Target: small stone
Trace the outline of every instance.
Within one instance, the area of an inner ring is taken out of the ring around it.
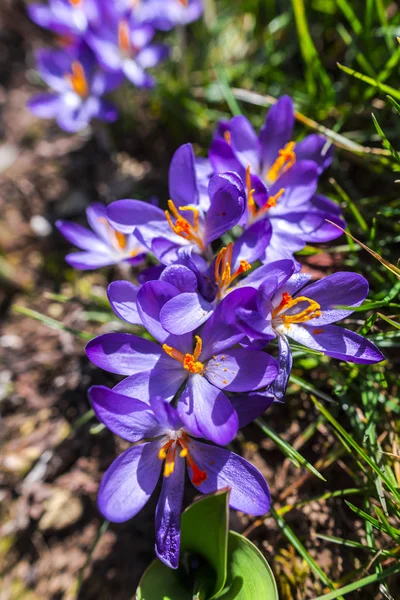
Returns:
[[[50,235],[52,231],[52,227],[46,218],[41,215],[34,215],[30,221],[30,225],[35,234],[39,237],[46,237]]]
[[[72,494],[69,490],[65,490],[61,488],[53,488],[51,496],[44,502],[44,512],[39,522],[38,527],[42,532],[54,530],[58,531],[68,527],[76,523],[82,517],[83,511],[83,506],[81,500]]]

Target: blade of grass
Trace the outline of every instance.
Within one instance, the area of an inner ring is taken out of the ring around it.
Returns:
[[[260,429],[272,440],[274,441],[283,453],[286,456],[294,463],[296,467],[300,467],[300,465],[306,467],[310,472],[323,481],[326,481],[323,475],[296,450],[277,433],[269,427],[266,424],[260,417],[254,421]]]
[[[85,331],[81,331],[67,326],[63,324],[63,323],[36,311],[22,306],[14,305],[12,308],[13,311],[19,314],[30,317],[39,321],[50,328],[68,332],[82,340],[87,341],[91,340],[93,338],[93,334]]]
[[[358,590],[368,585],[384,580],[393,575],[400,573],[400,563],[394,566],[381,572],[383,573],[370,575],[350,584],[347,585],[339,589],[315,598],[315,600],[334,600],[339,598],[344,595]]]
[[[378,88],[381,92],[392,95],[396,98],[400,99],[400,91],[398,91],[394,88],[378,81],[378,80],[343,65],[337,62],[337,67],[347,74],[355,78],[360,80],[369,85]]]

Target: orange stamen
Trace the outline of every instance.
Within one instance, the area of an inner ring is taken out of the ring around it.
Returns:
[[[66,76],[70,83],[73,89],[77,94],[83,98],[87,96],[89,91],[87,82],[82,64],[78,61],[74,61],[71,66],[72,74],[67,74]]]
[[[231,274],[231,267],[233,247],[232,241],[230,242],[227,247],[223,247],[219,252],[216,258],[214,270],[214,276],[219,289],[218,297],[221,297],[239,275],[251,269],[251,265],[245,260],[241,260],[239,266],[233,274]]]
[[[189,3],[189,0],[178,0],[178,1],[183,7],[187,7]]]
[[[266,177],[268,181],[272,183],[276,181],[282,174],[291,168],[296,161],[296,155],[294,151],[295,144],[294,142],[290,142],[283,147],[279,150],[278,157],[273,164],[267,173]]]
[[[199,212],[197,208],[188,206],[180,207],[178,210],[172,200],[168,200],[168,206],[169,210],[165,210],[165,216],[171,228],[176,234],[185,239],[196,243],[202,251],[206,248],[198,232],[199,228]],[[193,225],[179,213],[179,211],[189,211],[193,212]],[[175,219],[175,223],[174,224],[170,212]]]
[[[182,363],[184,369],[194,374],[201,374],[204,370],[204,364],[198,360],[201,353],[202,347],[202,341],[199,336],[195,336],[196,344],[194,349],[193,354],[184,354],[181,352],[166,344],[163,344],[162,348],[170,357]]]
[[[163,473],[165,477],[168,477],[173,474],[175,465],[176,450],[177,448],[176,442],[173,440],[171,440],[172,442],[171,446],[168,449],[166,453],[166,457],[164,465],[164,473]]]
[[[130,54],[131,50],[130,33],[129,24],[126,19],[122,19],[119,23],[118,30],[118,44],[121,51],[125,54]]]
[[[110,242],[117,251],[122,251],[126,249],[127,243],[127,239],[126,235],[112,228],[112,227],[106,218],[102,217],[98,217],[98,221],[105,224],[107,229],[107,234],[109,238]],[[131,253],[131,257],[137,255],[139,251],[134,249]]]
[[[264,214],[271,208],[275,206],[286,189],[282,188],[274,195],[269,197],[267,202],[261,207],[258,207],[254,199],[254,194],[255,190],[251,188],[251,179],[250,164],[246,169],[246,179],[247,199],[247,203],[250,219],[250,221],[254,221]]]
[[[78,6],[81,2],[81,0],[69,0],[70,3],[74,6]]]
[[[229,130],[226,130],[223,134],[223,136],[226,142],[230,145],[231,143],[231,134]]]
[[[319,303],[309,298],[303,296],[297,297],[293,299],[289,294],[284,293],[280,305],[273,311],[272,316],[275,317],[279,314],[283,324],[288,327],[291,324],[297,324],[306,322],[321,315],[321,309]],[[301,302],[309,303],[307,307],[298,313],[290,315],[284,314],[280,314],[284,308],[284,312],[300,303]]]

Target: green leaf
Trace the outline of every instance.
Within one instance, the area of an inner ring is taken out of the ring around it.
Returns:
[[[144,573],[140,581],[136,596],[137,600],[192,600],[193,596],[181,579],[180,574],[175,570],[170,568],[158,560],[154,560]]]
[[[227,575],[227,568],[226,564],[228,539],[229,493],[226,489],[213,494],[205,496],[193,504],[182,514],[181,523],[181,551],[189,551],[202,555],[214,570],[216,576],[213,593],[210,600],[223,589]]]
[[[225,489],[212,494],[202,497],[183,512],[181,519],[181,559],[185,558],[185,553],[201,555],[207,563],[198,569],[197,573],[188,574],[189,569],[185,569],[182,564],[177,570],[171,569],[156,559],[145,572],[139,584],[137,595],[138,600],[206,600],[211,600],[224,589],[227,576],[229,491]]]
[[[396,98],[400,99],[400,92],[390,86],[382,83],[377,80],[359,72],[345,66],[339,63],[336,64],[341,70],[357,79],[358,79],[369,85],[374,86],[383,92],[391,95]]]
[[[278,600],[278,593],[276,583],[271,569],[267,562],[256,546],[243,536],[235,532],[230,531],[228,539],[228,567],[227,588],[221,594],[217,596],[218,600],[253,600],[257,599],[274,600]]]

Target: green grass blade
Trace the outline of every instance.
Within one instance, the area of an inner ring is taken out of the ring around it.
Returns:
[[[347,594],[358,590],[368,585],[384,580],[393,575],[400,573],[400,564],[395,565],[395,566],[385,570],[378,574],[370,575],[336,590],[319,597],[315,598],[315,600],[334,600],[342,596]]]
[[[362,81],[367,84],[375,87],[385,93],[400,99],[400,92],[390,86],[380,82],[378,80],[361,73],[343,65],[337,62],[337,66],[343,71],[349,75],[353,77]]]
[[[63,323],[36,311],[22,306],[14,305],[13,307],[13,311],[19,314],[30,317],[39,321],[50,328],[68,332],[77,337],[85,341],[89,341],[93,338],[93,334],[87,332],[74,329],[63,324]]]
[[[326,481],[322,474],[296,450],[277,433],[266,424],[260,417],[254,421],[266,435],[275,442],[282,452],[286,456],[298,467],[301,465],[307,468],[310,472],[323,481]]]

